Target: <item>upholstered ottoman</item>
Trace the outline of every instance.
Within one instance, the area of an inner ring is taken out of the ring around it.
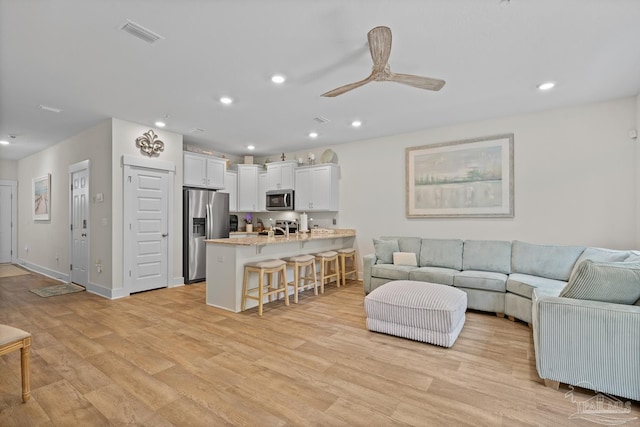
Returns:
[[[465,292],[450,286],[416,281],[400,280],[387,283],[375,289],[365,297],[365,305],[367,328],[372,331],[379,332],[446,347],[452,347],[464,325],[467,302],[467,297]]]

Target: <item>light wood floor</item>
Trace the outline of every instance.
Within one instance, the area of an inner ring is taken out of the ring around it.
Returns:
[[[531,332],[527,325],[483,313],[468,312],[465,326],[455,345],[449,349],[369,332],[365,326],[362,283],[354,281],[343,288],[327,287],[325,295],[302,294],[299,304],[286,307],[280,301],[266,305],[263,318],[258,318],[256,308],[239,315],[205,306],[205,284],[146,292],[113,302],[85,292],[42,299],[28,290],[57,283],[36,274],[0,279],[0,322],[30,331],[33,335],[31,374],[32,400],[21,404],[19,351],[0,358],[0,426],[81,426],[130,424],[154,426],[291,425],[343,426],[430,425],[516,426],[525,425],[595,425],[571,417],[577,406],[565,397],[566,385],[555,391],[544,387],[536,374]],[[593,396],[593,392],[577,391],[575,399],[584,400]],[[640,417],[638,402],[632,402],[632,416]]]

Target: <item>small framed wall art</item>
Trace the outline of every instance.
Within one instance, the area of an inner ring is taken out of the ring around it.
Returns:
[[[33,221],[45,221],[50,220],[51,204],[51,174],[46,175],[38,178],[33,178],[32,183],[33,211]]]

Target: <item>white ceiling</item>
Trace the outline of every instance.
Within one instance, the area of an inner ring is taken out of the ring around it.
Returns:
[[[110,117],[148,125],[168,115],[166,129],[184,135],[185,142],[232,154],[248,154],[247,144],[256,145],[255,155],[292,151],[402,133],[450,124],[635,95],[640,91],[640,1],[636,0],[303,0],[108,0],[0,0],[0,140],[15,135],[9,146],[0,146],[0,159],[19,159],[56,143]],[[365,78],[372,68],[365,35],[377,25],[389,26],[394,34],[390,62],[392,71],[430,76],[448,81],[440,92],[430,92],[388,82],[374,82],[336,98],[321,98],[320,94],[341,85]],[[119,30],[127,18],[165,37],[152,45]],[[546,80],[558,81],[557,88],[543,94],[535,86]],[[272,85],[269,77],[278,71],[289,78],[283,86]],[[237,100],[232,106],[222,106],[217,98],[226,94]],[[41,104],[62,109],[61,114],[40,110]],[[348,125],[354,118],[364,121],[358,130]],[[317,115],[331,119],[326,125],[314,122]],[[312,129],[321,134],[317,140],[307,138]]]

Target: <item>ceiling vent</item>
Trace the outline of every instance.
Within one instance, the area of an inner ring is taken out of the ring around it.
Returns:
[[[323,116],[318,116],[312,119],[318,123],[323,124],[325,124],[331,121],[327,118]]]
[[[128,20],[120,29],[148,43],[152,44],[161,39],[165,39],[162,36],[134,22]]]

